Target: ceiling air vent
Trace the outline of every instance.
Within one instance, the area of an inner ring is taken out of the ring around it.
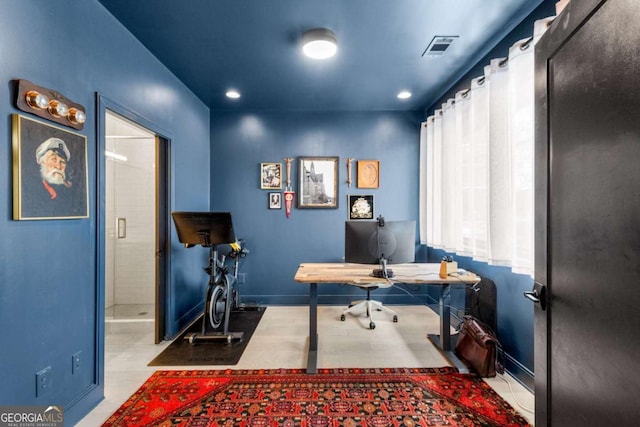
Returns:
[[[423,52],[422,56],[440,56],[444,54],[459,36],[434,36],[434,37],[428,46]]]

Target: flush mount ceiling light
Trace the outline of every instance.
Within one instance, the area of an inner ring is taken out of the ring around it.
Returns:
[[[402,91],[401,91],[397,94],[397,98],[400,99],[407,99],[411,97],[412,96],[411,92],[404,90]]]
[[[239,97],[241,96],[240,94],[237,90],[233,89],[229,89],[225,94],[228,98],[235,99],[241,98]]]
[[[304,32],[302,39],[302,48],[305,55],[314,59],[326,59],[334,56],[337,50],[337,39],[335,35],[332,31],[322,28],[316,28]]]

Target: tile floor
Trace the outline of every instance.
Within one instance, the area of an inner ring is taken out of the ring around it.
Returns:
[[[105,343],[105,398],[95,409],[79,422],[79,427],[97,427],[103,422],[157,369],[209,369],[306,368],[306,358],[308,327],[308,306],[269,306],[238,364],[229,366],[150,367],[146,364],[165,348],[169,342],[154,345],[153,321],[121,322],[107,321]],[[426,306],[389,306],[398,313],[399,323],[393,323],[390,316],[384,313],[375,313],[376,328],[370,331],[367,318],[348,315],[344,323],[338,320],[345,307],[333,306],[320,306],[318,310],[318,325],[319,341],[318,364],[319,368],[350,367],[444,367],[448,363],[426,337],[427,333],[438,333],[439,317]],[[517,402],[528,408],[534,408],[534,396],[512,378],[500,376],[485,380],[507,401],[532,423],[534,416],[520,407]]]
[[[106,308],[105,311],[105,319],[108,321],[149,321],[154,319],[155,313],[155,304],[117,304]]]

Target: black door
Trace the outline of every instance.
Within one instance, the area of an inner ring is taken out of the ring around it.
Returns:
[[[640,0],[573,0],[536,46],[536,279],[547,292],[546,311],[538,303],[535,310],[535,329],[536,426],[636,426],[640,421]]]

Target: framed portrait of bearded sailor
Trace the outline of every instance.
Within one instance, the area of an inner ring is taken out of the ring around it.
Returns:
[[[71,219],[88,217],[87,141],[85,136],[18,115],[12,115],[13,135],[13,220]]]

